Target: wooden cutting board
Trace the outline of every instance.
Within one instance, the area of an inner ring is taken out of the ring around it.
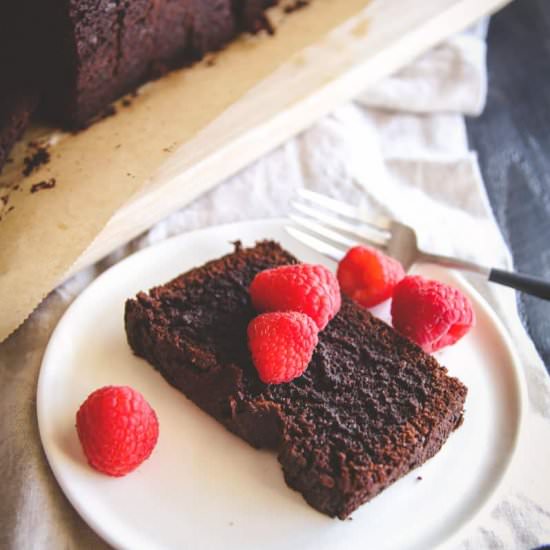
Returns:
[[[74,136],[46,128],[33,128],[16,150],[16,160],[0,177],[0,190],[6,199],[0,202],[0,302],[4,309],[0,321],[0,342],[19,326],[47,294],[70,275],[102,257],[303,129],[377,80],[392,73],[438,42],[505,4],[506,0],[312,0],[310,5],[289,15],[279,7],[269,12],[277,31],[275,36],[242,37],[221,53],[191,68],[178,71],[139,90],[138,96],[117,105],[117,114]],[[17,161],[28,154],[30,140],[46,143],[51,154],[51,162],[24,179]],[[35,183],[55,181],[55,187],[32,193]]]
[[[116,213],[92,245],[73,267],[71,274],[102,257],[122,243],[126,242],[171,213],[189,203],[199,195],[306,128],[341,103],[356,96],[377,80],[392,73],[443,39],[506,4],[507,0],[407,0],[405,10],[403,0],[380,0],[372,2],[359,14],[282,67],[247,94],[178,151],[141,191]]]

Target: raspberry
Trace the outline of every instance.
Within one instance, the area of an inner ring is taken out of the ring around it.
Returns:
[[[81,406],[76,415],[76,426],[81,445],[90,465],[99,471],[109,475],[119,477],[131,472],[150,456],[157,442],[159,430],[156,414],[141,394],[129,387],[106,386],[93,392]]]
[[[299,312],[276,312],[262,314],[251,321],[248,327],[248,340],[253,362],[262,381],[267,384],[278,384],[291,381],[304,373],[311,359],[314,350],[318,342],[318,327],[309,316]]]
[[[372,307],[386,300],[391,297],[396,284],[405,276],[405,272],[401,264],[396,260],[371,247],[357,246],[348,251],[346,255],[340,262],[338,267],[337,276],[343,293],[359,304],[365,307]]]
[[[475,323],[475,316],[470,300],[458,290],[440,282],[427,279],[420,276],[406,276],[395,288],[391,310],[393,325],[395,329],[430,353],[455,343],[466,334]]]
[[[331,319],[337,314],[341,305],[341,296],[337,279],[328,269],[321,265],[301,264],[295,264],[266,270],[256,275],[250,287],[250,293],[254,307],[258,312],[292,311],[303,313],[312,318],[319,328],[319,330],[323,330]]]

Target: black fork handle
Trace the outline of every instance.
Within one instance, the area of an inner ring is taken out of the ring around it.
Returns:
[[[523,274],[497,269],[491,269],[489,276],[489,281],[510,287],[523,292],[546,300],[550,300],[550,282],[541,278]]]

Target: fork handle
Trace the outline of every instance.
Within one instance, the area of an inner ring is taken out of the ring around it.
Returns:
[[[550,282],[541,278],[520,273],[507,271],[494,268],[490,269],[472,262],[467,261],[451,257],[422,252],[421,251],[418,260],[423,262],[439,264],[452,269],[459,269],[477,273],[488,278],[489,281],[516,289],[523,292],[546,300],[550,300]]]
[[[538,277],[527,275],[520,273],[506,271],[498,269],[491,269],[488,279],[492,282],[507,286],[526,293],[546,300],[550,300],[550,282]]]

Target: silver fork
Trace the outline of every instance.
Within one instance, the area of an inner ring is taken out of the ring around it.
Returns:
[[[431,263],[454,269],[463,270],[476,273],[495,283],[501,284],[550,301],[550,282],[538,277],[487,267],[456,258],[428,253],[418,248],[416,233],[412,227],[388,218],[378,218],[374,221],[365,216],[358,208],[318,193],[302,189],[298,193],[298,198],[290,203],[294,211],[290,216],[295,225],[285,228],[293,237],[335,261],[339,261],[348,249],[359,244],[366,244],[380,249],[401,262],[407,272],[414,263]]]

